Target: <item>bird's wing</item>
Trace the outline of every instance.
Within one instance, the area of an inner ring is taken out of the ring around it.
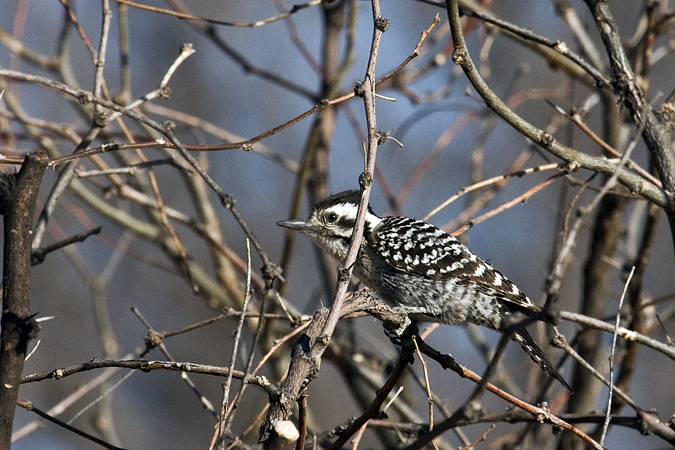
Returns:
[[[382,221],[368,237],[368,242],[378,254],[382,256],[391,267],[403,272],[441,280],[453,277],[458,283],[472,285],[475,290],[500,299],[509,310],[522,312],[528,315],[540,313],[542,308],[534,303],[512,282],[489,264],[482,260],[470,250],[449,234],[434,226],[422,221],[404,217],[385,217]]]

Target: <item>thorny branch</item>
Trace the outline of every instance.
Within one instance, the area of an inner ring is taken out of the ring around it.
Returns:
[[[39,327],[31,310],[30,301],[31,233],[38,191],[48,160],[45,152],[39,151],[28,155],[18,174],[0,174],[0,212],[4,218],[2,304],[0,344],[0,448],[10,448],[15,406],[18,395],[22,371],[29,341],[36,337]]]

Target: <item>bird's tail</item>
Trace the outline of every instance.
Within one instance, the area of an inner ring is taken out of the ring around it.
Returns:
[[[512,339],[520,344],[523,349],[531,358],[535,362],[546,372],[561,383],[570,393],[574,393],[572,389],[550,361],[545,354],[530,335],[525,328],[521,328],[513,334]]]

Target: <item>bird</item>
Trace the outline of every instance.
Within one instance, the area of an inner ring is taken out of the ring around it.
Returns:
[[[502,273],[480,258],[454,237],[432,224],[414,218],[390,216],[378,217],[369,205],[366,213],[362,244],[354,268],[354,273],[363,284],[376,292],[384,300],[407,314],[412,321],[435,322],[452,325],[477,324],[502,333],[510,332],[512,337],[541,369],[557,380],[571,393],[571,388],[522,324],[509,320],[516,312],[555,325],[553,318],[535,303]],[[277,222],[278,226],[304,233],[321,249],[342,263],[346,259],[356,220],[361,191],[350,190],[334,194],[316,203],[308,217]]]

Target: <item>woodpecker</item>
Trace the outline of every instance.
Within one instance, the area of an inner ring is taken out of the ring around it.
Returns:
[[[406,217],[378,217],[369,206],[366,214],[363,240],[354,269],[355,274],[363,284],[377,292],[381,298],[409,315],[412,320],[457,325],[472,323],[501,332],[513,332],[512,337],[542,369],[560,382],[568,391],[572,390],[525,328],[517,325],[506,330],[509,315],[521,313],[555,325],[551,317],[539,306],[531,301],[516,285],[449,234],[426,222]],[[279,221],[278,226],[303,232],[320,248],[341,262],[346,259],[355,224],[361,193],[358,189],[334,194],[317,203],[307,219]]]

